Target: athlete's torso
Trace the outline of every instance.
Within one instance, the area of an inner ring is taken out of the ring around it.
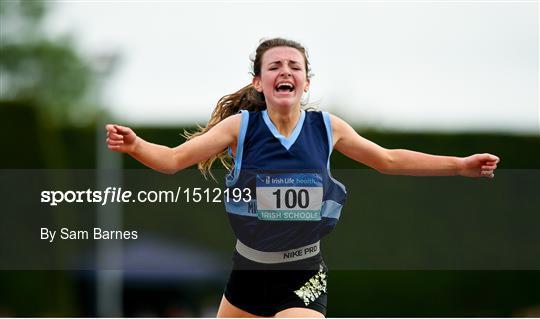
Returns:
[[[329,171],[329,158],[332,148],[332,132],[329,115],[322,112],[309,112],[303,111],[300,119],[291,135],[287,138],[280,135],[265,111],[259,112],[242,111],[242,121],[235,158],[235,168],[227,178],[227,186],[231,189],[238,188],[243,189],[248,188],[253,199],[250,203],[226,200],[226,207],[231,225],[239,241],[256,250],[267,252],[283,251],[312,244],[330,232],[336,225],[346,198],[346,191],[342,184],[332,178]]]

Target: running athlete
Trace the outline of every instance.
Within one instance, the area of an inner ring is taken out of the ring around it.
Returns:
[[[386,149],[358,135],[352,127],[343,120],[325,112],[302,110],[301,99],[310,86],[309,67],[306,51],[298,42],[276,38],[264,41],[258,46],[253,63],[253,82],[235,93],[223,97],[218,103],[207,126],[189,137],[185,143],[173,148],[150,143],[137,136],[130,128],[114,124],[106,124],[108,148],[113,151],[127,153],[150,168],[170,175],[197,163],[203,174],[208,173],[213,162],[218,158],[226,164],[226,156],[232,156],[233,163],[226,181],[227,187],[250,188],[254,195],[253,202],[226,202],[226,210],[237,240],[232,269],[217,315],[219,317],[325,317],[327,303],[327,269],[320,254],[319,239],[329,233],[336,224],[346,197],[345,187],[331,176],[329,168],[330,153],[334,149],[354,160],[387,174],[435,176],[452,175],[493,178],[499,157],[489,154],[476,154],[465,158],[433,155],[401,149]]]

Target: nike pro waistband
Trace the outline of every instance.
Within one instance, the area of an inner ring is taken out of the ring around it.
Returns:
[[[285,251],[271,252],[265,252],[253,249],[247,246],[238,240],[237,239],[236,248],[237,252],[244,257],[250,260],[261,263],[270,264],[289,262],[300,260],[308,258],[315,256],[319,253],[320,249],[320,241],[309,245]]]

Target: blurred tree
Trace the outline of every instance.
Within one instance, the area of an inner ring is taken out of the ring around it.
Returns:
[[[41,125],[63,126],[67,124],[86,124],[95,119],[99,112],[97,104],[97,97],[89,95],[96,94],[96,83],[97,75],[90,63],[76,51],[72,42],[67,36],[62,39],[50,39],[43,30],[42,23],[47,11],[47,3],[43,1],[10,1],[0,1],[0,100],[17,101],[22,101],[26,104],[37,106]]]
[[[77,141],[73,142],[71,134],[68,139],[63,139],[62,132],[67,130],[66,126],[94,126],[101,112],[99,101],[99,80],[105,75],[102,70],[95,70],[100,67],[78,52],[69,37],[53,38],[44,31],[43,24],[51,2],[36,0],[0,0],[0,134],[5,137],[2,141],[2,148],[5,154],[0,161],[2,168],[69,168]],[[1,291],[12,291],[8,295],[0,296],[0,316],[4,313],[11,315],[18,313],[27,313],[34,316],[75,316],[77,309],[74,299],[76,290],[67,273],[58,271],[27,271],[5,270],[0,273]],[[11,296],[25,294],[34,301],[30,304],[21,304]],[[49,183],[70,185],[65,181],[53,175]],[[89,132],[86,130],[69,128],[70,132]],[[94,138],[86,138],[91,143]],[[60,219],[56,223],[63,224]]]

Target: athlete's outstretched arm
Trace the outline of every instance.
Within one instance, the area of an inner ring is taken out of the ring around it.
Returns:
[[[338,117],[331,115],[331,122],[333,131],[334,143],[334,148],[348,157],[386,174],[402,175],[431,176],[461,175],[471,177],[486,177],[490,178],[495,177],[493,173],[497,166],[499,159],[497,156],[485,153],[483,154],[475,154],[468,157],[457,157],[432,155],[403,149],[386,149],[362,137],[347,123]]]
[[[114,124],[106,124],[108,148],[113,151],[127,153],[145,165],[157,171],[169,174],[173,174],[178,171],[211,157],[221,152],[229,146],[235,144],[240,127],[241,115],[237,114],[229,117],[219,123],[207,132],[176,147],[172,148],[165,146],[151,143],[137,136],[130,128]]]

